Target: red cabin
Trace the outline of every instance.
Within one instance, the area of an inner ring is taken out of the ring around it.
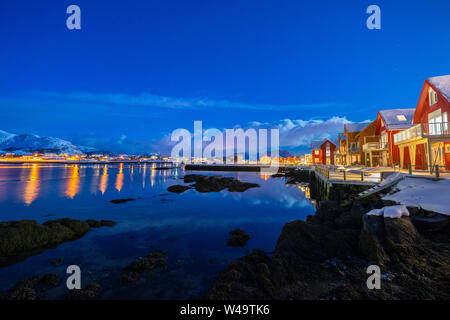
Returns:
[[[412,127],[395,135],[395,144],[400,148],[402,167],[407,168],[410,164],[413,170],[427,169],[433,171],[436,165],[443,169],[450,169],[450,132],[449,128],[448,115],[450,111],[450,75],[429,78],[425,80],[413,118]]]

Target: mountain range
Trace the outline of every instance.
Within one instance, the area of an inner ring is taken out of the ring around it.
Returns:
[[[43,137],[32,134],[16,134],[10,133],[0,130],[0,152],[28,153],[39,152],[56,153],[79,154],[86,152],[94,151],[96,149],[89,147],[77,146],[69,141],[57,138],[49,137]]]

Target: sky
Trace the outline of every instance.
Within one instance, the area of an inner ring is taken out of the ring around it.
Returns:
[[[181,127],[193,132],[193,122],[201,119],[204,128],[258,127],[262,126],[280,128],[280,148],[296,152],[307,151],[311,139],[336,138],[344,123],[374,120],[379,109],[415,107],[424,81],[428,77],[450,74],[450,2],[446,0],[410,1],[402,0],[341,1],[225,0],[168,0],[160,1],[52,0],[32,1],[0,0],[0,130],[15,133],[30,133],[67,139],[77,144],[120,152],[137,153],[165,151],[172,131]],[[66,26],[66,8],[73,3],[81,8],[81,30],[69,30]],[[374,3],[381,8],[381,30],[368,30],[366,8]]]

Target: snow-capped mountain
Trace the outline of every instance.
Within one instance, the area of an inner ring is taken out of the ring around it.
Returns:
[[[42,137],[31,134],[13,134],[0,130],[0,150],[12,152],[39,152],[58,153],[79,154],[83,154],[82,148],[75,146],[71,142],[57,138],[49,137]]]

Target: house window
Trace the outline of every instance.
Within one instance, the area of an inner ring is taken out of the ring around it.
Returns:
[[[429,134],[432,135],[439,135],[443,133],[443,121],[440,108],[428,115],[429,123]]]
[[[436,102],[437,104],[438,97],[437,99],[437,94],[431,87],[429,90],[429,105],[431,106],[435,104]]]
[[[398,120],[399,121],[403,121],[401,122],[406,121],[407,121],[406,117],[403,115],[398,115],[396,116]]]
[[[444,134],[449,134],[448,129],[448,119],[447,112],[445,112],[442,114],[442,118]]]
[[[315,155],[319,155],[319,150],[315,150],[314,153]]]
[[[446,144],[445,148],[445,152],[448,153],[450,153],[450,144]]]

